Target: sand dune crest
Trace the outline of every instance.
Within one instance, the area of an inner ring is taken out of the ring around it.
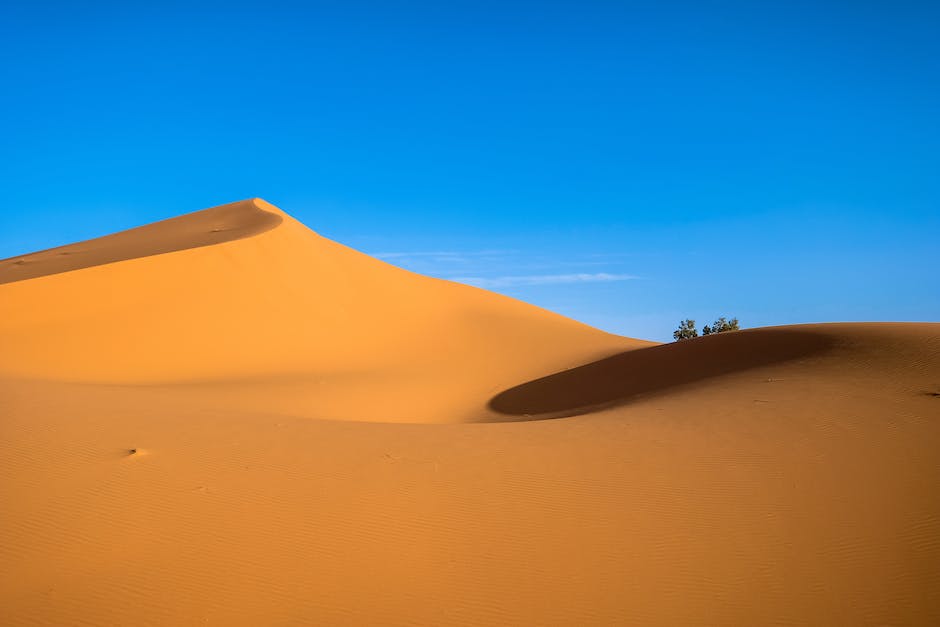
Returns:
[[[256,235],[276,227],[283,219],[269,204],[259,199],[252,199],[219,206],[91,240],[0,260],[0,284],[30,279],[138,258],[222,243]]]

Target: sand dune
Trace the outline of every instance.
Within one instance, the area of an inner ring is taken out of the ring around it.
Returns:
[[[0,263],[7,276],[17,272],[15,262],[36,259],[36,268],[46,265],[49,275],[6,284],[0,331],[4,344],[0,374],[11,377],[94,383],[181,386],[229,406],[332,419],[409,422],[467,421],[476,419],[490,397],[511,381],[521,381],[646,343],[612,336],[549,312],[478,289],[409,273],[321,237],[262,200],[232,204],[60,249],[94,261],[85,268],[65,274],[54,250]],[[138,245],[145,256],[127,255]],[[176,229],[182,233],[179,243],[171,239]],[[226,241],[216,244],[221,228]],[[365,384],[371,393],[358,393]]]
[[[0,560],[0,624],[111,625],[483,624],[928,625],[940,622],[940,324],[833,324],[757,329],[666,345],[616,337],[517,301],[477,289],[412,274],[322,238],[269,204],[253,199],[90,241],[0,262]]]

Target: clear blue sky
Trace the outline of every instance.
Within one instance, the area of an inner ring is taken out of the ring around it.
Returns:
[[[707,322],[722,314],[737,315],[745,326],[845,320],[940,320],[940,4],[933,2],[719,2],[711,3],[545,2],[116,3],[53,3],[5,2],[0,10],[0,77],[2,84],[0,258],[45,248],[248,197],[263,196],[326,236],[420,272],[474,282],[621,334],[665,340],[683,316]]]

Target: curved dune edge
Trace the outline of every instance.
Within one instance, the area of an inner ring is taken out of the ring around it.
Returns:
[[[218,206],[97,238],[50,249],[0,260],[0,284],[16,282],[134,259],[223,243],[254,236],[277,227],[284,220],[273,207],[260,199],[250,199]]]
[[[487,407],[500,415],[510,417],[526,416],[532,419],[543,419],[575,416],[627,404],[640,397],[653,394],[665,394],[674,388],[722,376],[820,354],[836,344],[838,333],[833,327],[830,334],[820,332],[819,327],[801,326],[754,329],[631,350],[515,386],[502,392],[491,399]]]

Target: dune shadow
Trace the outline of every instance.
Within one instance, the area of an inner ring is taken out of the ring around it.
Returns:
[[[824,351],[833,344],[833,340],[824,334],[788,329],[758,329],[716,335],[628,351],[594,362],[540,378],[503,391],[490,400],[488,408],[504,416],[525,416],[529,419],[545,419],[572,416],[626,404],[641,396],[657,393],[710,378],[804,357]]]
[[[20,281],[128,260],[212,245],[249,237],[273,229],[284,220],[280,215],[261,209],[252,199],[219,206],[86,241],[0,260],[0,285]]]

